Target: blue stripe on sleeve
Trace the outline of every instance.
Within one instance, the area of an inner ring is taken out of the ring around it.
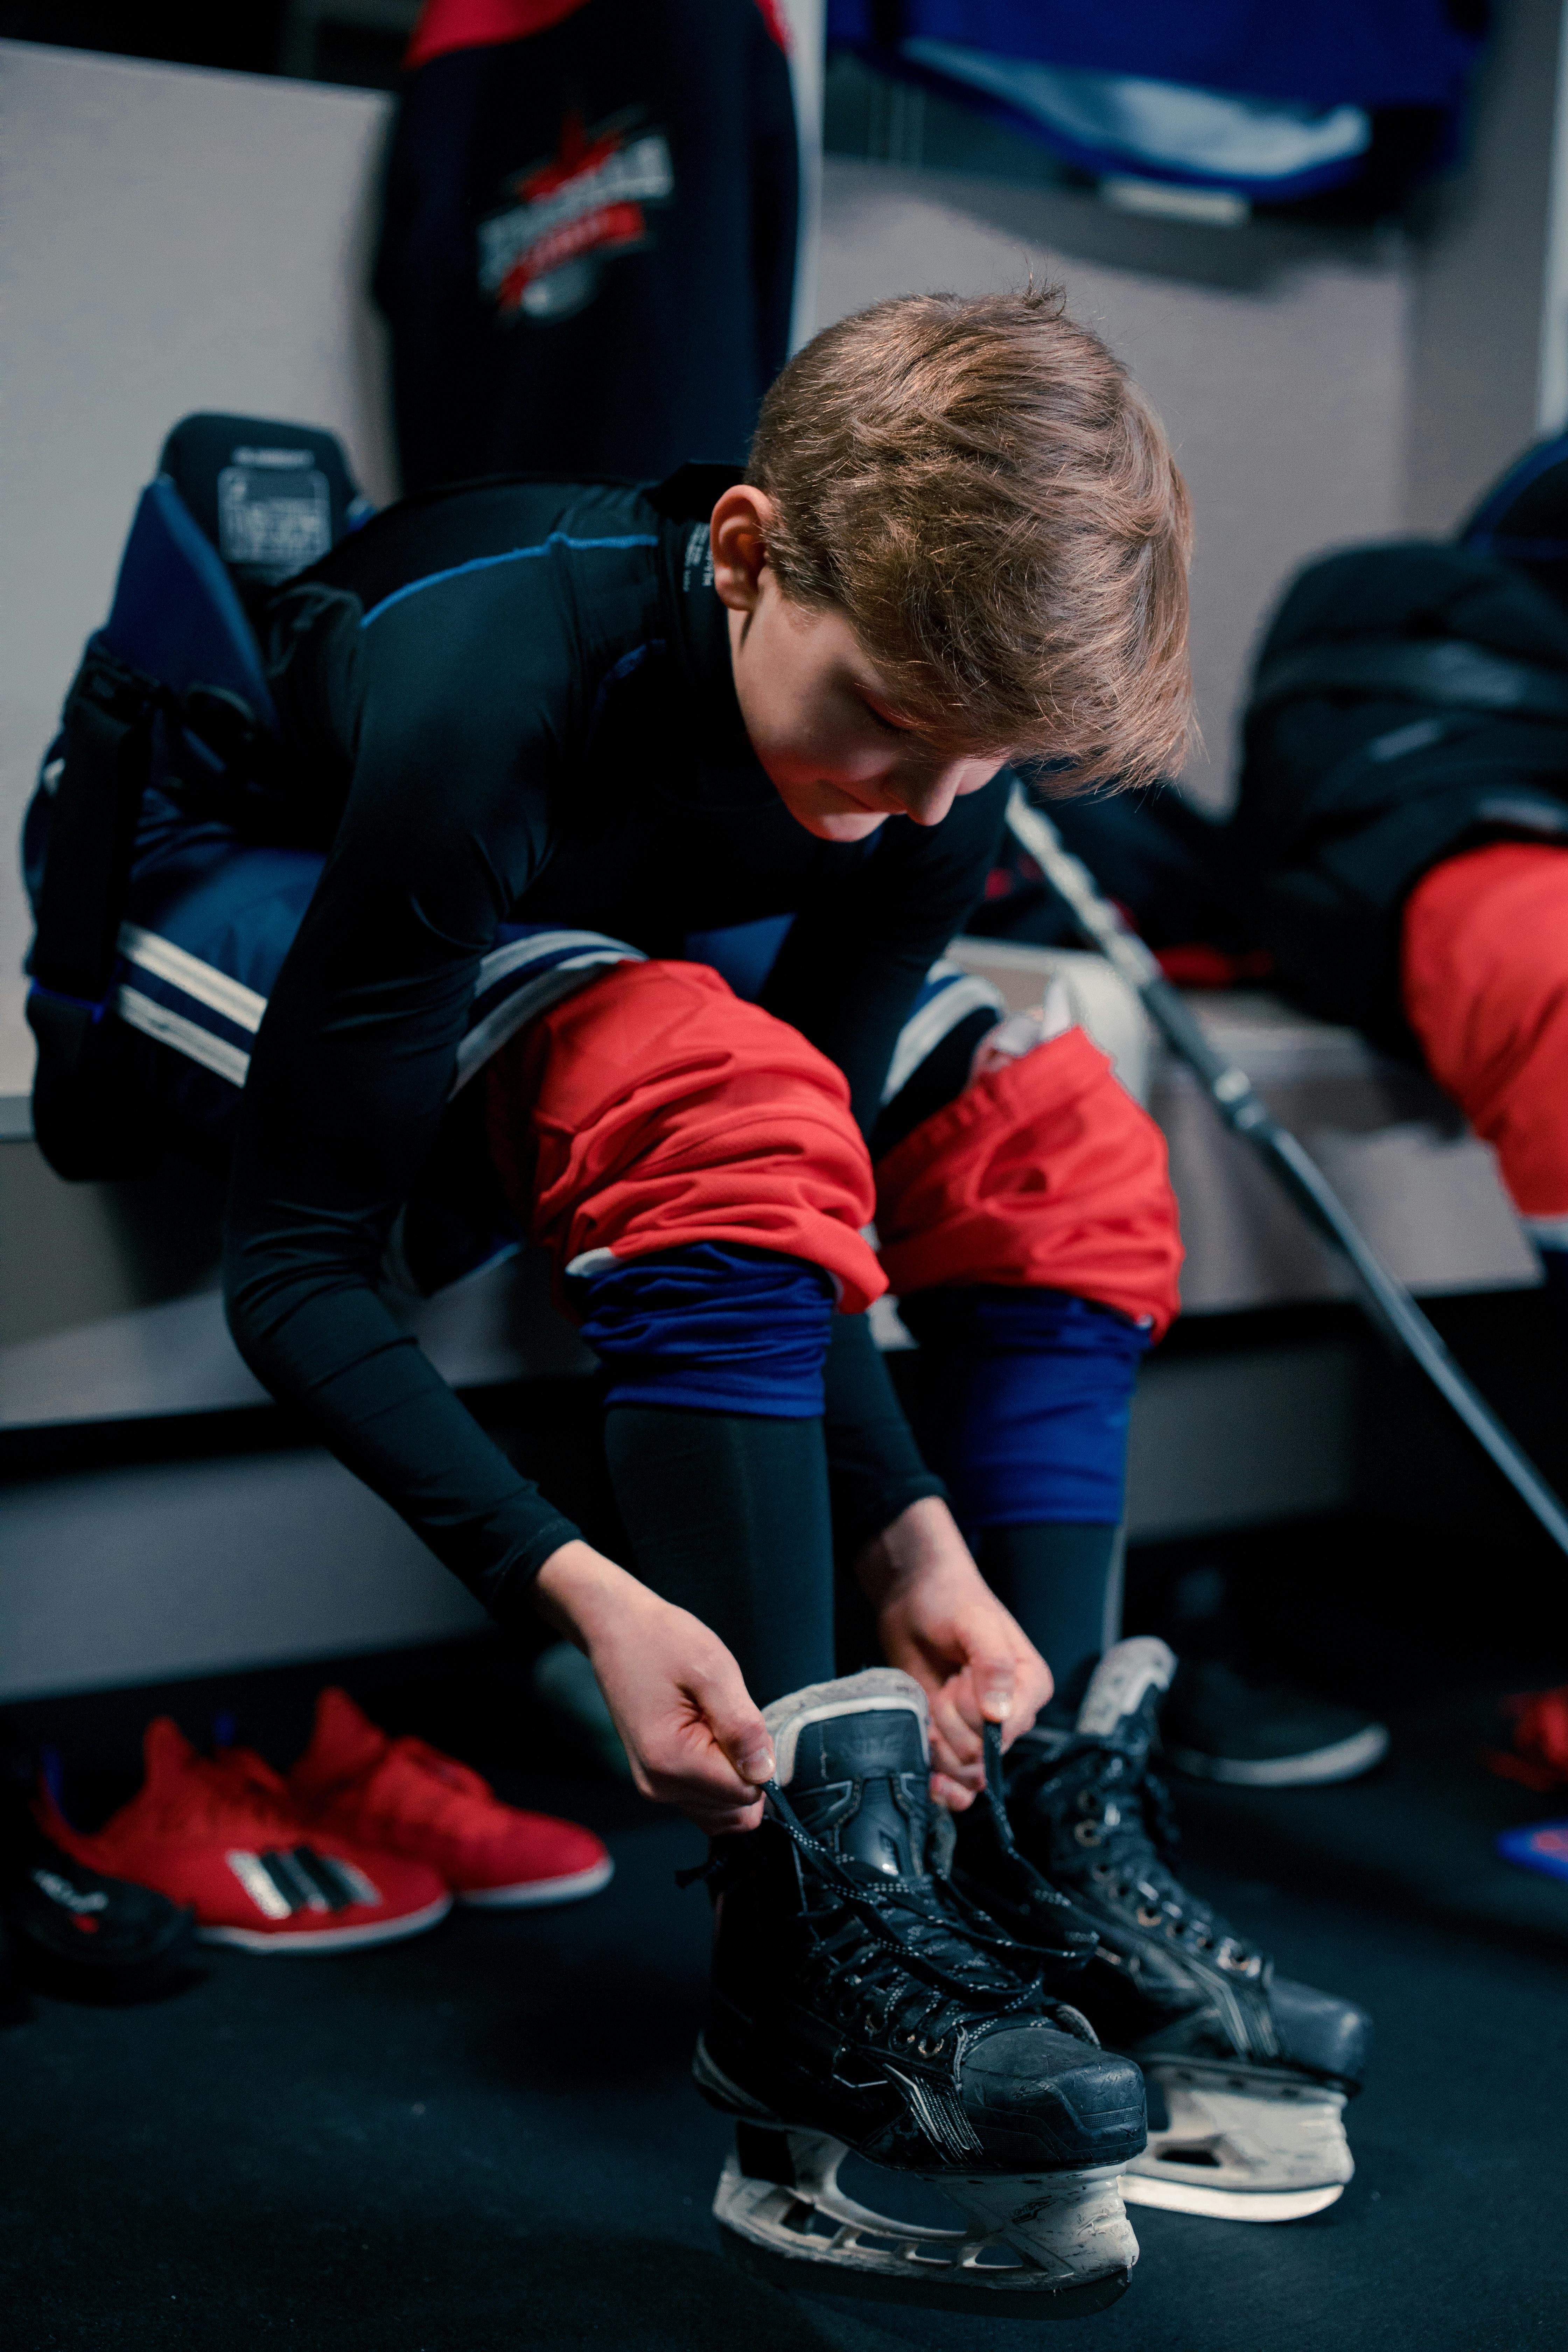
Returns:
[[[476,558],[407,583],[384,597],[361,618],[362,630],[399,603],[425,590],[461,575],[543,556],[558,545],[577,551],[598,550],[624,550],[656,546],[658,538],[652,534],[634,534],[595,539],[577,538],[557,530],[538,545],[509,550],[497,554]]]

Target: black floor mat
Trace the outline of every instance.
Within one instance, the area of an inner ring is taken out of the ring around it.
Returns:
[[[708,2210],[728,2134],[688,2081],[709,1933],[702,1892],[676,1893],[671,1873],[700,1852],[695,1833],[618,1791],[536,1780],[507,1790],[595,1821],[616,1849],[616,1882],[590,1903],[533,1915],[462,1913],[410,1944],[340,1958],[262,1958],[214,1950],[205,1982],[160,2006],[110,2014],[39,2001],[32,2021],[0,2036],[0,2336],[9,2352],[210,2352],[276,2345],[304,2352],[850,2352],[1024,2343],[1029,2326],[793,2297],[754,2284],[722,2255]],[[1475,1698],[1412,1709],[1387,1771],[1345,1790],[1263,1797],[1183,1787],[1190,1875],[1278,1954],[1282,1969],[1365,2001],[1379,2021],[1372,2085],[1350,2114],[1358,2175],[1340,2204],[1314,2221],[1272,2229],[1134,2213],[1144,2253],[1130,2294],[1112,2312],[1052,2338],[1145,2352],[1515,2352],[1564,2342],[1568,2297],[1561,2123],[1568,2095],[1568,1885],[1524,1877],[1490,1858],[1491,1829],[1552,1808],[1478,1773],[1468,1749],[1486,1710]]]

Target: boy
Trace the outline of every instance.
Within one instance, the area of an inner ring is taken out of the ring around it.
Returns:
[[[767,2241],[760,2182],[793,2179],[793,2126],[971,2190],[975,2218],[1052,2255],[1032,2289],[1104,2298],[1135,2252],[1109,2179],[1142,2145],[1141,2085],[927,1862],[928,1784],[953,1810],[986,1801],[960,1859],[966,1882],[1052,1965],[1100,1952],[1122,2040],[1199,2075],[1211,2061],[1331,2104],[1353,2074],[1360,2013],[1281,1985],[1154,1860],[1137,1791],[1168,1653],[1126,1644],[1100,1668],[1129,1391],[1140,1354],[1173,1312],[1178,1249],[1160,1138],[1079,1030],[1043,1022],[1023,1041],[930,975],[994,861],[1012,759],[1068,766],[1080,785],[1156,774],[1186,732],[1186,497],[1158,424],[1104,345],[1037,293],[891,301],[819,335],[769,394],[744,480],[691,467],[655,490],[504,481],[405,501],[272,599],[266,625],[295,813],[329,855],[255,1039],[240,1116],[225,1244],[227,1310],[241,1351],[503,1620],[536,1604],[586,1650],[643,1788],[716,1832],[725,1902],[699,2081],[752,2135],[731,2189],[731,2225]],[[416,1198],[456,1089],[485,1056],[489,1158],[605,1368],[606,1467],[637,1574],[603,1555],[492,1446],[385,1308],[374,1286],[395,1215]],[[1004,1600],[989,1588],[893,1398],[864,1314],[891,1276],[948,1382],[938,1423],[968,1433],[955,1492]],[[586,944],[525,1007],[474,1019],[477,974],[503,922]],[[772,921],[786,932],[753,1004],[683,953],[692,935]],[[834,1549],[859,1578],[890,1668],[834,1681]],[[1005,1809],[995,1748],[1025,1733],[1051,1688],[1041,1638],[1082,1711],[1033,1745]],[[1033,2242],[1003,2190],[1021,2172],[1055,2183]],[[1101,1820],[1112,1868],[1063,1840],[1063,1809]],[[1028,1857],[1073,1880],[1078,1916]],[[875,1204],[886,1267],[863,1235]]]
[[[762,1002],[791,1031],[789,1083],[816,1101],[826,1195],[771,1205],[765,1224],[864,1307],[884,1283],[858,1230],[870,1213],[857,1135],[874,1122],[892,1048],[928,971],[978,893],[999,835],[1007,755],[1072,761],[1082,782],[1152,774],[1186,727],[1185,499],[1157,425],[1115,362],[1047,295],[892,303],[819,336],[769,396],[747,483],[679,476],[657,492],[500,484],[409,501],[370,524],[272,604],[269,644],[283,733],[331,847],[327,869],[268,1003],[243,1101],[228,1221],[226,1287],[234,1336],[261,1379],[303,1404],[333,1448],[393,1502],[500,1615],[540,1599],[585,1641],[639,1771],[716,1825],[758,1815],[738,1763],[761,1760],[755,1716],[730,1691],[721,1743],[664,1729],[679,1678],[616,1664],[630,1593],[489,1444],[379,1304],[373,1286],[388,1229],[441,1120],[476,967],[501,919],[591,926],[665,962],[691,932],[786,912],[795,918]],[[892,1546],[884,1574],[923,1593],[968,1578],[950,1654],[927,1679],[974,1720],[938,1729],[942,1767],[975,1785],[981,1671],[1032,1712],[1045,1686],[970,1568],[888,1392],[862,1318],[837,1316],[826,1381],[851,1547]],[[668,1440],[611,1423],[611,1475],[638,1556],[664,1545],[661,1468]],[[590,1055],[591,1005],[623,999],[668,1041],[667,976],[624,965],[526,1033],[533,1064],[549,1064],[552,1024]],[[1174,1259],[1158,1167],[1147,1168],[1128,1238],[1133,1313],[1167,1314]],[[772,1432],[775,1458],[742,1480],[791,1504],[816,1488],[810,1412]],[[709,1622],[721,1612],[729,1564],[694,1561],[679,1571]],[[687,1248],[740,1233],[699,1204],[658,1236]],[[790,1578],[782,1515],[761,1512],[781,1546],[752,1581]],[[763,1015],[729,1005],[721,1020],[754,1035]],[[693,1417],[693,1444],[716,1448],[713,1413]]]

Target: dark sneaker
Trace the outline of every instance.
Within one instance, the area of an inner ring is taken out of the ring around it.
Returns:
[[[1170,1864],[1173,1831],[1166,1792],[1147,1769],[1157,1709],[1175,1666],[1164,1643],[1146,1637],[1119,1643],[1096,1669],[1073,1728],[1039,1728],[1018,1738],[1004,1769],[994,1754],[989,1795],[959,1821],[954,1881],[1021,1941],[1037,1941],[1040,1921],[1057,1944],[1062,1932],[1048,1898],[1065,1895],[1099,1938],[1074,1994],[1104,2041],[1137,2058],[1150,2084],[1150,2146],[1131,2165],[1123,2188],[1130,2200],[1224,2218],[1283,2221],[1317,2211],[1339,2197],[1353,2168],[1341,2116],[1363,2071],[1371,2021],[1355,2005],[1274,1976],[1272,1962],[1182,1885]]]
[[[24,1803],[9,1802],[0,1848],[0,1916],[10,1961],[15,1997],[25,1986],[59,1999],[100,2004],[128,2003],[158,1997],[194,1977],[194,1915],[148,1888],[100,1874],[70,1856],[46,1835]]]
[[[714,2208],[721,2224],[753,2254],[776,2257],[773,2274],[827,2292],[906,2290],[922,2274],[964,2309],[1005,2289],[1032,2299],[1038,2316],[1100,2307],[1124,2286],[1137,2251],[1119,2195],[1119,2174],[1144,2143],[1143,2091],[1135,2064],[1102,2052],[1080,2013],[1044,1991],[1037,1956],[1001,1934],[930,1869],[931,1807],[923,1693],[908,1675],[881,1669],[800,1691],[765,1711],[779,1765],[767,1818],[754,1832],[722,1841],[708,1874],[721,1897],[710,2000],[694,2067],[700,2089],[742,2125]],[[837,2166],[846,2150],[934,2183],[978,2225],[978,2233],[918,2231],[852,2204],[836,2187]],[[1089,1940],[1070,1924],[1049,1948],[1056,1960],[1080,1961]],[[999,2247],[1001,2267],[975,2267],[975,2247]]]
[[[1220,1661],[1193,1660],[1180,1663],[1160,1713],[1160,1740],[1163,1756],[1173,1768],[1189,1776],[1243,1786],[1277,1787],[1321,1785],[1357,1778],[1380,1763],[1390,1746],[1387,1727],[1354,1709],[1318,1699],[1282,1685],[1261,1685],[1248,1681]]]

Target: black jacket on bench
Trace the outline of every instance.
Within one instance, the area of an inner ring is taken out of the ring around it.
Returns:
[[[1419,1058],[1401,1007],[1399,965],[1403,907],[1415,884],[1439,861],[1490,839],[1568,840],[1568,612],[1520,566],[1458,546],[1413,541],[1349,550],[1312,563],[1294,581],[1268,630],[1258,661],[1232,842],[1258,940],[1273,953],[1279,985],[1321,1018],[1355,1024],[1388,1050]],[[1478,670],[1506,696],[1510,682],[1562,705],[1556,715],[1477,707],[1440,695],[1444,662],[1460,678]],[[1433,692],[1422,693],[1422,668],[1436,655]]]

